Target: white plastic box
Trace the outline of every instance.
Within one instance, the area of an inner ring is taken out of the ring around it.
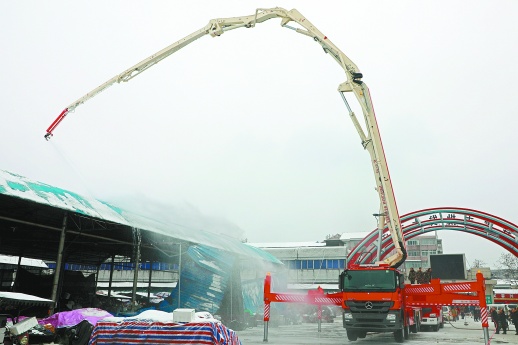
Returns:
[[[18,335],[22,334],[26,332],[32,328],[38,325],[38,323],[36,317],[32,317],[27,319],[26,319],[14,325],[10,328],[10,333],[14,335]]]
[[[180,308],[173,310],[173,322],[187,322],[187,323],[196,321],[195,320],[195,309]]]

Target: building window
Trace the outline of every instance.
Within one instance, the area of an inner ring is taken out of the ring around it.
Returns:
[[[419,245],[419,241],[415,240],[409,240],[408,242],[407,240],[407,245],[412,246]]]
[[[293,270],[300,269],[313,269],[317,270],[322,269],[344,269],[346,266],[346,259],[325,259],[323,260],[284,260],[282,261],[288,268]]]
[[[325,269],[327,268],[326,263],[327,260],[315,260],[315,269]]]
[[[435,238],[424,238],[426,239],[421,239],[421,245],[436,245],[436,243],[437,243]]]

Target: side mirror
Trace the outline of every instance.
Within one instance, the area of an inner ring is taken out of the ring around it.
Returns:
[[[340,291],[343,291],[344,285],[344,278],[346,274],[347,274],[345,270],[341,272],[339,276],[339,287]]]
[[[399,286],[402,290],[405,286],[405,277],[403,273],[400,273],[399,276]]]

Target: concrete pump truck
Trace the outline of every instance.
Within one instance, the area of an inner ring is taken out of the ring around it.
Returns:
[[[335,60],[345,73],[345,81],[339,85],[338,91],[346,106],[350,117],[360,137],[363,148],[369,152],[379,200],[378,228],[381,234],[386,229],[392,240],[394,247],[393,255],[381,261],[378,251],[378,260],[375,264],[363,265],[349,263],[339,277],[340,292],[332,294],[310,293],[307,297],[291,294],[277,294],[270,291],[271,278],[267,276],[264,293],[265,309],[265,326],[269,318],[269,306],[271,302],[306,302],[320,305],[327,304],[341,305],[343,312],[343,324],[349,340],[354,341],[365,337],[368,332],[393,332],[396,342],[402,342],[408,338],[409,332],[417,332],[419,328],[420,312],[420,305],[429,304],[426,298],[435,294],[435,301],[442,299],[439,303],[459,304],[472,303],[485,306],[482,294],[484,290],[482,277],[477,284],[456,287],[454,283],[447,286],[447,291],[458,291],[463,295],[446,294],[444,288],[438,280],[426,288],[405,288],[404,275],[398,268],[406,259],[405,243],[392,185],[368,87],[362,79],[363,75],[352,61],[307,19],[295,9],[288,11],[282,8],[277,7],[269,9],[257,9],[253,15],[238,17],[213,19],[204,27],[172,44],[105,82],[65,108],[48,128],[45,135],[47,141],[51,138],[55,129],[68,113],[74,111],[77,107],[115,83],[126,82],[192,42],[206,35],[217,37],[228,31],[238,28],[253,28],[257,24],[273,18],[280,18],[282,27],[309,37],[319,44],[327,54]],[[361,126],[345,96],[350,93],[354,94],[362,110],[365,130]],[[468,297],[464,291],[478,291],[475,296]],[[484,324],[487,333],[487,315]]]
[[[363,75],[352,61],[308,20],[295,9],[288,11],[282,8],[271,9],[257,9],[254,15],[240,17],[213,19],[203,28],[174,43],[112,78],[74,102],[64,109],[46,131],[45,138],[50,140],[54,130],[69,112],[74,111],[77,107],[115,83],[126,82],[177,51],[207,34],[216,37],[227,31],[241,27],[252,28],[257,24],[273,18],[281,18],[281,26],[312,38],[334,59],[345,72],[346,81],[339,85],[338,90],[349,112],[350,117],[360,136],[362,146],[369,152],[375,177],[376,189],[379,195],[381,213],[378,219],[380,230],[388,225],[395,247],[395,255],[372,267],[351,267],[340,275],[340,288],[354,298],[344,302],[344,325],[350,340],[363,337],[367,331],[393,331],[397,338],[402,338],[408,328],[404,321],[406,313],[401,298],[396,297],[403,284],[403,276],[396,268],[405,261],[406,254],[397,207],[379,132],[368,87],[362,80]],[[360,104],[365,122],[366,133],[363,129],[347,101],[345,93],[353,93]],[[292,22],[298,27],[287,25]],[[366,303],[369,308],[365,309]]]

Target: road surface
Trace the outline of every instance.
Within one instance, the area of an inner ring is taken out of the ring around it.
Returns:
[[[298,325],[289,325],[269,328],[267,343],[263,342],[264,335],[263,326],[256,327],[237,332],[243,345],[271,344],[288,345],[330,345],[349,344],[360,345],[383,344],[397,344],[391,333],[368,334],[366,338],[352,342],[347,339],[346,333],[341,324],[341,319],[337,318],[334,323],[322,324],[322,331],[317,333],[318,325],[313,323],[305,323]],[[422,331],[415,334],[411,333],[409,339],[405,340],[404,344],[446,344],[465,345],[484,344],[484,336],[480,322],[474,322],[471,317],[464,320],[448,323],[437,332],[429,331]],[[504,334],[495,334],[495,329],[490,325],[489,330],[490,344],[518,344],[518,337],[515,333],[514,325],[510,326],[511,330]]]

